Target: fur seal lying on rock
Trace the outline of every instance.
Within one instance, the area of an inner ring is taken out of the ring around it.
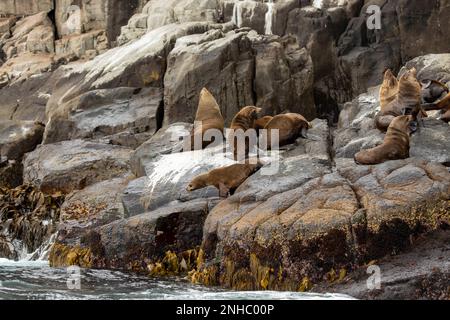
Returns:
[[[250,129],[254,130],[255,122],[258,118],[258,114],[263,110],[254,106],[247,106],[242,109],[236,114],[231,123],[230,127],[231,131],[228,139],[230,143],[233,143],[233,152],[235,160],[244,160],[242,159],[238,159],[238,140],[239,142],[238,135],[241,134],[245,134]],[[242,137],[245,142],[245,158],[248,156],[251,142],[249,137]],[[257,144],[256,136],[256,132],[254,132],[254,139],[253,144]]]
[[[236,189],[250,176],[259,170],[263,165],[258,160],[257,164],[244,163],[246,164],[237,163],[230,166],[214,169],[204,174],[195,177],[189,184],[186,190],[190,192],[210,186],[216,187],[219,191],[219,197],[226,197],[230,194],[233,194]]]
[[[398,83],[398,91],[393,99],[392,93],[396,91],[396,86],[392,73],[389,69],[386,72],[382,87],[380,90],[380,94],[381,110],[375,118],[375,123],[377,128],[382,131],[386,131],[394,118],[405,114],[405,110],[413,110],[420,109],[423,116],[427,115],[421,108],[421,93],[422,87],[417,79],[417,70],[413,67],[401,77]]]
[[[425,103],[433,103],[440,99],[444,94],[448,94],[449,92],[449,88],[444,84],[438,81],[426,79],[421,81],[422,90],[421,92],[422,98],[422,102]]]
[[[403,115],[405,116],[396,117],[391,123],[387,131],[383,144],[372,149],[361,151],[355,155],[355,163],[363,165],[373,165],[382,163],[389,160],[394,160],[405,159],[409,157],[410,141],[410,134],[414,132],[417,128],[416,117],[413,115]]]
[[[287,113],[278,115],[272,118],[265,127],[267,131],[267,148],[270,149],[272,144],[271,143],[272,130],[279,130],[279,145],[280,147],[285,145],[294,143],[297,138],[301,137],[306,139],[308,130],[313,127],[302,115],[295,113]]]
[[[214,129],[220,131],[223,136],[224,126],[224,119],[221,113],[220,107],[215,99],[211,93],[205,88],[203,88],[200,94],[199,102],[195,120],[194,127],[191,133],[191,150],[200,149],[195,145],[195,141],[202,141],[201,148],[203,149],[215,141],[213,138],[212,141],[204,141],[204,134],[209,130]]]
[[[435,103],[431,103],[423,105],[423,108],[428,111],[439,110],[441,110],[442,113],[441,120],[445,122],[450,122],[450,93],[444,97],[444,98],[439,101]]]

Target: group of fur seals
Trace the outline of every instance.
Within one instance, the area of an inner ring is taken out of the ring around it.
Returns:
[[[375,123],[377,128],[382,131],[386,131],[394,118],[405,114],[405,110],[411,110],[414,112],[420,113],[425,116],[425,112],[421,109],[422,87],[417,78],[417,70],[413,68],[404,73],[398,81],[397,80],[390,69],[387,70],[384,75],[383,83],[380,90],[380,100],[381,110],[375,118]]]
[[[195,177],[189,184],[186,191],[193,191],[210,186],[216,187],[219,191],[219,197],[226,197],[234,192],[246,179],[257,171],[263,166],[259,161],[255,164],[247,164],[249,163],[241,164],[239,163],[226,167],[214,169],[204,174]]]
[[[410,115],[405,115],[394,118],[387,131],[383,144],[369,150],[365,150],[361,151],[355,155],[355,160],[357,164],[366,165],[373,165],[382,163],[389,160],[394,160],[405,159],[409,157],[410,141],[410,134],[415,131],[414,120],[415,122],[414,116]]]
[[[251,133],[256,137],[261,130],[265,129],[267,134],[267,148],[270,149],[271,145],[271,130],[279,130],[279,146],[281,146],[292,143],[299,137],[307,138],[307,132],[312,126],[302,115],[294,113],[289,113],[259,118],[261,108],[253,106],[246,106],[239,111],[233,119],[230,126],[231,132],[228,140],[233,146],[234,159],[238,161],[238,141],[237,132],[243,133],[245,141],[245,159],[249,156],[250,142]],[[187,187],[187,191],[192,191],[210,186],[215,186],[219,191],[220,196],[225,196],[231,193],[251,175],[260,169],[262,165],[258,158],[255,164],[247,160],[243,163],[239,163],[226,167],[215,169],[205,174],[200,175],[194,178]],[[201,92],[194,127],[191,133],[191,144],[192,150],[199,149],[194,143],[199,139],[203,139],[207,130],[214,129],[223,134],[224,130],[224,120],[217,102],[208,90],[205,87]],[[202,142],[201,148],[205,148],[215,141],[210,141]],[[251,132],[247,132],[254,129],[257,133]]]
[[[384,74],[384,78],[380,90],[380,102],[381,110],[375,119],[376,127],[382,131],[387,131],[383,144],[372,149],[361,151],[355,155],[355,162],[364,165],[372,165],[382,163],[389,160],[394,160],[409,158],[410,139],[410,135],[417,130],[418,120],[420,116],[427,117],[426,111],[435,110],[443,110],[444,116],[440,119],[450,121],[450,96],[448,87],[439,81],[426,79],[419,82],[417,78],[417,70],[413,68],[409,70],[398,80],[388,68]],[[448,94],[440,100],[439,100],[444,94]]]

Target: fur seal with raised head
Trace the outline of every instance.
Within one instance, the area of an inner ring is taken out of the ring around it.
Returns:
[[[308,130],[313,127],[302,115],[295,113],[288,113],[275,116],[265,127],[267,131],[267,148],[270,149],[272,144],[271,143],[272,130],[279,130],[279,145],[280,147],[285,145],[294,143],[297,138],[301,137],[306,139]]]
[[[262,109],[254,106],[248,106],[243,108],[236,114],[231,123],[230,128],[231,130],[228,139],[229,143],[233,143],[233,152],[235,160],[244,160],[242,159],[237,159],[238,155],[238,134],[253,133],[247,131],[251,129],[254,130],[255,122],[258,118],[258,116]],[[242,137],[245,142],[245,158],[248,156],[250,147],[250,137]],[[254,139],[253,143],[256,145],[257,144],[256,137],[256,132],[254,132]]]
[[[396,99],[399,89],[399,83],[397,79],[392,72],[391,69],[387,69],[384,74],[383,82],[381,86],[379,94],[380,98],[380,102],[381,108],[382,110],[386,108],[390,103]]]
[[[232,193],[250,176],[256,172],[262,167],[262,163],[258,161],[256,164],[245,163],[245,164],[238,163],[230,166],[214,169],[204,174],[195,177],[189,184],[186,189],[186,190],[190,192],[210,186],[216,187],[219,191],[219,197],[225,197]]]
[[[373,165],[382,163],[389,160],[394,160],[405,159],[409,157],[410,141],[410,134],[414,132],[417,128],[416,115],[405,115],[394,118],[387,131],[383,144],[380,145],[372,149],[361,151],[355,155],[355,163],[363,165]]]
[[[394,118],[405,114],[405,111],[419,109],[422,116],[426,116],[426,112],[421,109],[421,92],[422,88],[417,78],[417,69],[412,68],[402,75],[398,83],[398,92],[392,100],[392,96],[387,94],[388,90],[380,90],[380,101],[385,101],[382,103],[390,102],[382,105],[381,110],[377,115],[375,119],[375,123],[377,128],[382,131],[386,131]],[[386,72],[386,81],[391,83],[392,79],[388,69]]]
[[[196,149],[195,141],[197,140],[202,141],[201,146],[202,149],[206,148],[209,145],[214,142],[214,138],[212,141],[205,141],[204,136],[205,132],[212,129],[220,131],[223,139],[224,125],[224,119],[221,112],[220,108],[217,102],[211,93],[205,88],[203,88],[200,94],[199,102],[195,120],[194,127],[191,133],[191,149],[194,150]]]

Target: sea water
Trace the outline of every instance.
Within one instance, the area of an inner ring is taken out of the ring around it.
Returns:
[[[0,299],[41,300],[121,300],[125,299],[130,300],[142,299],[155,300],[173,300],[177,299],[196,300],[234,299],[243,300],[260,300],[264,299],[287,300],[334,300],[351,299],[351,297],[337,294],[324,294],[264,291],[260,292],[250,292],[228,291],[218,288],[205,287],[191,284],[183,278],[157,279],[117,271],[80,269],[80,276],[79,289],[69,289],[73,274],[64,269],[50,268],[47,261],[12,261],[0,258]]]

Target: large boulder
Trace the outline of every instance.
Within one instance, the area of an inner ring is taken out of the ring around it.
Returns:
[[[352,159],[337,161],[337,171],[332,173],[327,168],[312,164],[308,158],[294,157],[282,161],[281,172],[273,177],[264,178],[256,175],[238,189],[237,193],[215,207],[206,219],[202,247],[207,257],[206,264],[200,270],[200,280],[203,275],[208,282],[212,276],[221,285],[237,289],[260,289],[305,290],[309,286],[304,284],[321,282],[326,273],[332,270],[347,269],[358,263],[381,257],[391,252],[403,249],[409,245],[410,237],[418,230],[434,230],[443,221],[448,221],[448,201],[450,194],[450,174],[446,168],[439,164],[416,159],[389,162],[382,165],[370,167],[356,166]]]
[[[124,210],[122,204],[122,194],[124,189],[132,178],[132,175],[126,174],[125,175],[109,180],[102,181],[89,186],[81,190],[73,192],[66,196],[64,204],[61,206],[60,219],[62,223],[59,227],[59,231],[67,232],[67,228],[95,227],[107,224],[116,220],[124,218]]]
[[[235,114],[243,107],[249,105],[256,105],[263,108],[263,114],[274,115],[287,110],[301,113],[311,119],[316,116],[312,89],[313,81],[313,68],[310,56],[306,50],[300,48],[293,38],[289,37],[284,38],[260,36],[243,28],[225,33],[219,30],[212,30],[202,35],[193,35],[179,39],[168,58],[169,63],[166,75],[164,79],[165,97],[165,125],[182,121],[193,122],[198,104],[199,95],[202,88],[207,87],[217,100],[227,124],[231,122]]]
[[[120,28],[127,24],[129,18],[135,13],[142,8],[143,0],[132,0],[128,1],[112,0],[98,0],[94,2],[89,1],[75,2],[68,0],[55,0],[55,10],[56,26],[60,37],[71,36],[95,30],[102,30],[106,32],[109,43],[115,41],[120,32]]]
[[[114,140],[114,136],[122,132],[127,131],[137,136],[144,132],[155,133],[161,126],[162,91],[157,88],[140,89],[124,87],[111,90],[102,89],[89,91],[67,102],[67,110],[66,117],[60,116],[51,117],[47,125],[45,137],[45,143],[53,143],[59,141],[75,139],[95,139],[105,137]],[[125,138],[121,144],[127,144]],[[133,140],[131,146],[135,145]]]
[[[159,154],[152,157],[140,157],[142,167],[140,168],[146,175],[131,182],[125,190],[123,199],[126,211],[130,216],[152,210],[154,210],[171,202],[186,202],[200,198],[219,198],[219,192],[215,187],[210,187],[193,192],[188,192],[186,188],[191,180],[198,175],[205,173],[213,169],[230,165],[236,163],[232,158],[232,154],[226,154],[222,152],[223,146],[199,151],[176,152],[168,154]]]
[[[254,88],[256,99],[256,106],[263,108],[263,114],[274,115],[281,113],[287,110],[301,114],[308,119],[313,119],[317,116],[315,106],[313,93],[314,71],[312,60],[306,49],[299,46],[293,37],[286,37],[281,39],[275,38],[270,39],[260,36],[255,36],[251,38],[252,40],[252,45],[256,52],[255,62]]]
[[[95,229],[78,233],[75,238],[64,234],[59,237],[50,254],[50,264],[55,267],[67,266],[75,264],[93,268],[105,268],[136,271],[149,273],[160,276],[172,273],[185,272],[193,268],[197,257],[195,248],[200,245],[204,220],[209,211],[208,201],[201,200],[183,204],[170,206],[135,216],[128,219],[123,219]],[[181,253],[180,260],[176,255]]]
[[[110,179],[121,175],[129,170],[129,159],[131,150],[127,148],[105,144],[85,141],[81,140],[74,140],[39,146],[36,150],[26,155],[24,159],[24,182],[35,185],[43,191],[50,194],[57,192],[61,192],[66,194],[76,190],[82,189],[97,182]]]
[[[200,36],[189,36],[178,40],[174,48],[168,57],[167,71],[164,78],[165,98],[165,123],[169,124],[182,121],[193,123],[198,104],[199,94],[204,87],[211,91],[220,106],[226,122],[230,123],[235,114],[244,106],[254,104],[252,93],[252,80],[254,76],[254,60],[250,41],[244,32],[232,32],[225,34],[218,30],[214,30]]]
[[[134,43],[112,49],[87,62],[65,66],[58,69],[65,74],[57,83],[53,92],[52,96],[48,102],[46,111],[48,119],[66,119],[70,110],[70,103],[90,91],[102,89],[112,89],[120,87],[137,88],[151,87],[162,88],[163,82],[163,76],[166,69],[167,56],[172,49],[176,39],[189,34],[205,32],[210,27],[205,23],[190,23],[177,25],[168,25],[150,32]],[[114,96],[114,93],[108,93],[109,96]]]
[[[20,120],[46,122],[45,107],[51,95],[55,83],[58,77],[59,72],[57,71],[52,73],[48,72],[44,73],[36,74],[24,81],[14,82],[5,87],[0,90],[0,118],[5,119]],[[28,93],[25,95],[22,93],[24,92]]]
[[[46,11],[22,18],[16,22],[0,41],[0,50],[6,61],[0,67],[0,77],[5,78],[5,76],[7,81],[0,86],[4,87],[5,85],[15,81],[23,81],[33,75],[42,73],[51,70],[57,62],[53,59],[55,50],[54,43],[55,38],[54,31],[54,27]],[[0,83],[5,81],[1,78]]]
[[[0,154],[1,156],[11,160],[21,160],[24,154],[34,150],[37,145],[41,143],[44,130],[44,126],[39,123],[27,121],[0,120]]]
[[[444,30],[449,21],[446,0],[436,0],[429,2],[425,2],[418,0],[408,1],[404,0],[400,1],[380,1],[374,0],[365,2],[358,17],[354,17],[348,25],[346,30],[339,39],[338,48],[339,61],[343,68],[343,72],[350,78],[351,92],[353,96],[363,93],[370,87],[379,84],[382,79],[382,72],[387,66],[397,72],[403,64],[415,57],[430,53],[448,53],[448,37],[439,30]],[[366,22],[369,16],[367,10],[370,5],[377,5],[381,7],[381,30],[371,30],[367,28]],[[429,34],[433,34],[432,41],[428,41]]]
[[[421,80],[430,79],[437,80],[446,84],[450,84],[450,53],[444,53],[442,54],[431,54],[417,57],[407,62],[403,68],[401,69],[399,74],[401,75],[408,69],[415,67],[418,71],[417,77]]]
[[[54,28],[52,23],[46,12],[41,12],[17,21],[13,29],[11,37],[5,41],[2,50],[5,52],[8,59],[19,55],[24,52],[39,53],[54,53]]]
[[[132,171],[136,176],[141,177],[146,175],[146,164],[152,161],[160,155],[173,153],[182,151],[183,147],[183,138],[188,135],[189,135],[194,125],[187,123],[174,123],[174,124],[164,127],[148,140],[141,145],[131,156],[131,167]]]

